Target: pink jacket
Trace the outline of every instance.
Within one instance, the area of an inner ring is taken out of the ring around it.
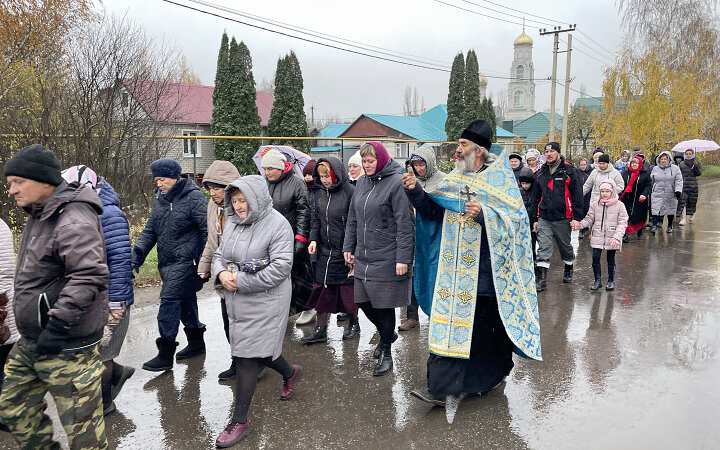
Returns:
[[[588,212],[584,219],[580,222],[583,229],[592,226],[592,231],[590,239],[590,244],[592,248],[611,250],[617,250],[621,247],[624,234],[628,224],[628,216],[625,205],[620,201],[618,201],[616,186],[613,179],[605,180],[600,184],[600,189],[605,185],[612,190],[613,196],[606,204],[602,204],[600,199],[591,202]],[[618,241],[618,246],[612,247],[611,242],[612,237]]]

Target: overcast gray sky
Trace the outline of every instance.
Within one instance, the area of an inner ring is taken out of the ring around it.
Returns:
[[[249,1],[207,0],[213,4],[294,26],[432,60],[449,68],[457,52],[475,48],[481,71],[489,78],[488,93],[505,91],[508,80],[490,76],[508,77],[513,55],[513,41],[522,31],[522,19],[509,15],[521,16],[566,27],[570,23],[576,23],[579,31],[573,33],[575,51],[572,56],[572,86],[577,89],[584,85],[589,95],[600,95],[603,71],[621,44],[620,18],[613,0],[547,0],[543,1],[495,0],[491,3],[481,0],[371,0],[360,2],[317,0],[309,2],[281,0]],[[350,121],[363,113],[402,114],[403,92],[407,86],[415,86],[428,109],[447,100],[449,73],[387,62],[302,41],[205,14],[159,0],[103,0],[104,8],[115,14],[125,14],[143,26],[151,37],[173,41],[181,49],[204,84],[213,85],[219,43],[223,30],[245,42],[253,57],[255,82],[273,78],[278,58],[293,49],[298,56],[303,73],[306,112],[314,104],[316,117],[337,117]],[[539,23],[527,21],[526,32],[534,40],[533,57],[536,78],[549,78],[552,72],[552,36],[539,36]],[[198,3],[194,0],[172,0],[177,3],[282,31],[283,26],[270,26]],[[536,89],[536,111],[548,110],[550,103],[550,82],[538,82]],[[565,55],[558,57],[558,80],[565,76]],[[508,23],[452,7],[447,4],[514,22]],[[558,85],[557,106],[562,108],[564,89]],[[571,91],[571,102],[580,95]]]

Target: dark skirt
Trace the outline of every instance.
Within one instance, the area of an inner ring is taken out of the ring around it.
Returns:
[[[430,354],[427,364],[428,389],[435,396],[457,396],[464,393],[480,393],[487,392],[501,382],[510,372],[514,365],[512,358],[513,345],[506,332],[498,312],[496,297],[479,297],[474,318],[470,359],[454,358]]]
[[[354,286],[350,284],[342,285],[328,285],[326,288],[324,285],[315,283],[307,304],[308,308],[315,308],[318,313],[342,313],[353,314],[357,313],[358,308],[354,301]]]
[[[404,307],[410,304],[410,300],[412,288],[412,278],[404,279],[400,281],[363,281],[356,278],[354,284],[354,300],[356,304],[370,302],[373,308],[380,309],[387,309],[391,308]]]

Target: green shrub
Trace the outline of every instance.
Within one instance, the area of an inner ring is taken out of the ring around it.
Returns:
[[[720,166],[714,165],[702,165],[702,175],[698,178],[703,179],[707,179],[720,178]]]

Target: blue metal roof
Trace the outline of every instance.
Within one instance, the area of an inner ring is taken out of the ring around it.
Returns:
[[[329,124],[324,128],[320,132],[317,137],[330,138],[336,138],[346,130],[351,124]]]
[[[427,141],[444,141],[448,139],[444,129],[447,116],[447,111],[445,105],[440,104],[433,108],[418,116],[397,116],[377,114],[365,114],[365,116],[380,123],[418,140]]]
[[[503,128],[496,126],[496,130],[495,137],[498,138],[513,138],[517,137],[516,135]]]
[[[523,137],[525,142],[537,142],[549,133],[550,113],[543,112],[539,112],[525,119],[514,125],[514,132],[519,136]],[[562,130],[562,116],[556,113],[555,118],[555,130]]]
[[[337,145],[339,146],[324,146],[312,147],[310,151],[313,152],[335,152],[340,151],[344,148],[346,150],[351,149],[358,150],[361,145],[350,143],[343,146]]]

